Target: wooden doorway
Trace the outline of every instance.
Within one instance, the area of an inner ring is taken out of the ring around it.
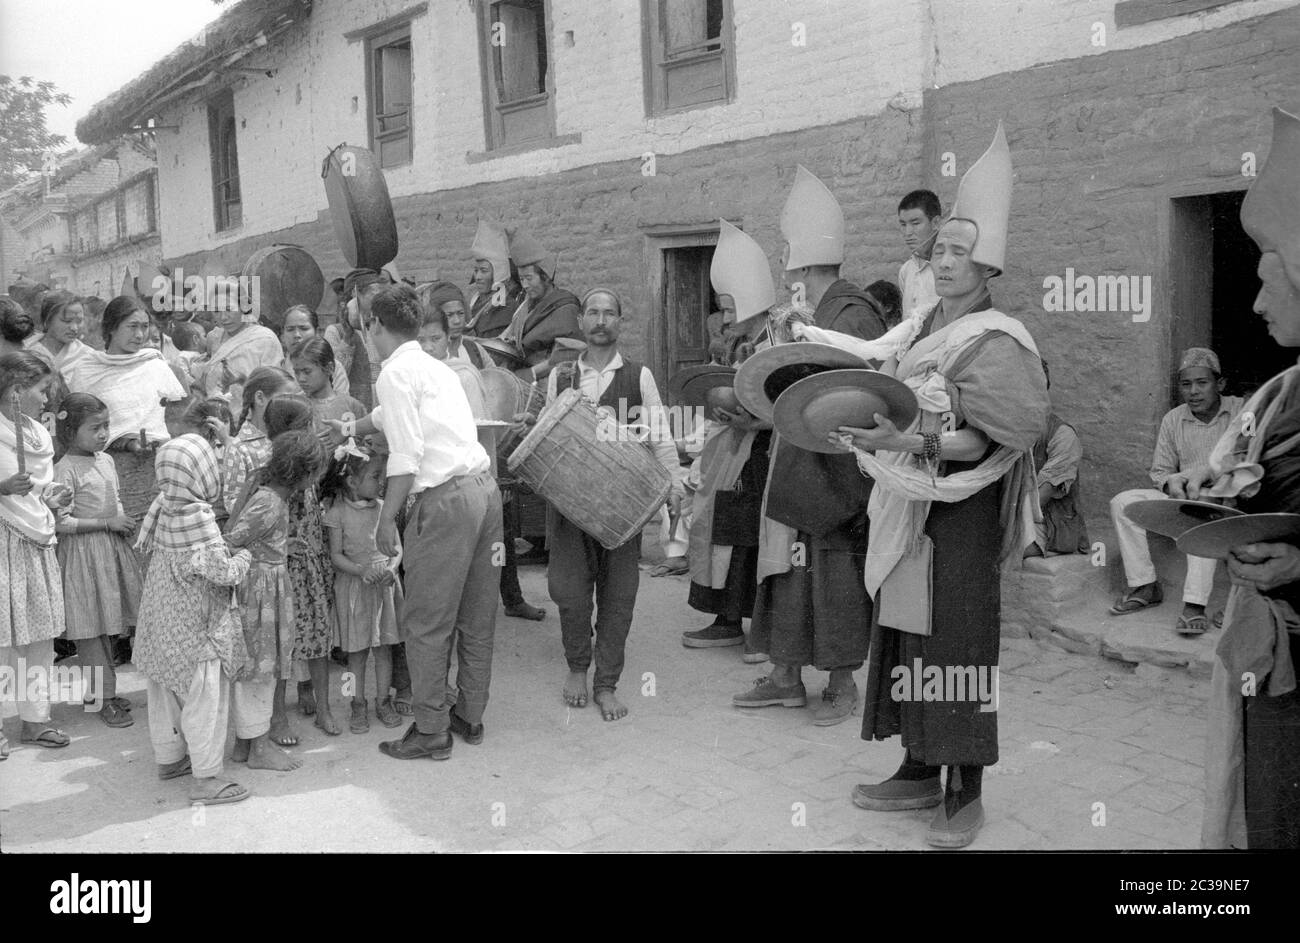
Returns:
[[[666,390],[668,381],[679,369],[709,362],[707,318],[716,309],[716,297],[712,291],[709,272],[718,236],[717,223],[693,227],[671,228],[661,227],[647,233],[647,269],[650,276],[650,294],[654,307],[652,328],[649,334],[649,363],[661,390]]]

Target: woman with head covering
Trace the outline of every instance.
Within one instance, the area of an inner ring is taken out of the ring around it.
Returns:
[[[250,795],[246,788],[222,777],[232,680],[247,662],[247,652],[232,594],[248,572],[252,556],[244,549],[231,556],[219,530],[213,505],[221,495],[221,475],[214,450],[202,436],[188,433],[166,443],[157,451],[158,492],[142,525],[136,548],[151,555],[140,604],[134,664],[148,679],[150,734],[161,780],[193,773],[190,803],[219,804],[240,801]]]
[[[82,300],[69,292],[48,292],[42,301],[40,318],[42,334],[39,343],[50,356],[56,368],[66,377],[76,363],[90,349],[82,341],[85,329],[85,312]]]
[[[108,452],[113,456],[122,487],[121,495],[126,515],[139,522],[154,496],[154,447],[170,438],[162,402],[184,400],[186,392],[159,351],[146,346],[151,319],[137,297],[124,295],[112,300],[105,310],[101,327],[107,348],[103,351],[87,350],[71,369],[67,384],[70,392],[94,394],[108,406],[110,422]]]
[[[280,366],[284,357],[280,342],[274,332],[258,323],[253,315],[245,313],[247,299],[240,298],[238,285],[231,279],[222,282],[211,301],[217,327],[207,336],[209,355],[206,361],[194,365],[195,378],[201,392],[206,396],[227,394],[238,401],[244,379],[258,366]]]

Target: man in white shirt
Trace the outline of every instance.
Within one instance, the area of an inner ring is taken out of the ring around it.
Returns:
[[[573,708],[587,704],[587,673],[593,661],[593,609],[595,613],[594,675],[591,694],[605,721],[618,720],[629,712],[614,694],[624,663],[624,652],[639,584],[640,533],[613,551],[606,548],[548,505],[547,536],[549,550],[548,589],[560,612],[563,643],[570,674],[564,686],[564,699]],[[576,387],[587,400],[613,412],[619,423],[645,421],[656,456],[674,479],[672,502],[679,508],[681,496],[677,453],[653,376],[648,368],[623,357],[617,348],[623,313],[618,295],[608,288],[595,288],[582,298],[580,322],[588,348],[576,361],[560,365],[548,376],[548,404],[562,391]]]
[[[423,352],[417,340],[423,310],[415,293],[404,285],[383,287],[373,298],[368,333],[383,361],[375,388],[378,407],[362,421],[334,426],[345,435],[384,431],[389,447],[386,494],[376,537],[378,550],[393,557],[398,551],[397,516],[410,497],[402,545],[406,578],[401,620],[412,681],[414,721],[402,739],[380,743],[380,751],[398,759],[450,758],[453,731],[470,743],[481,743],[490,677],[499,578],[493,558],[502,548],[501,500],[462,385],[452,369]],[[447,683],[453,637],[457,654],[457,698],[449,705]]]
[[[898,209],[898,220],[905,244],[909,251],[909,257],[900,268],[899,285],[902,296],[902,314],[905,319],[918,307],[933,308],[939,301],[930,260],[930,254],[941,223],[941,206],[937,195],[931,191],[922,189],[909,192],[900,202]]]

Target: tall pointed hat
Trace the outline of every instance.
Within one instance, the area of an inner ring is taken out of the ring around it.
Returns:
[[[1276,252],[1280,258],[1289,281],[1300,290],[1300,117],[1274,107],[1272,143],[1266,161],[1244,199],[1240,213],[1243,228],[1264,253]]]
[[[527,265],[538,265],[550,275],[554,277],[554,258],[536,239],[526,232],[517,228],[508,232],[508,245],[509,257],[518,268]]]
[[[776,304],[776,295],[768,259],[762,248],[753,238],[725,220],[720,220],[720,231],[710,270],[711,283],[716,293],[730,295],[735,305],[736,322],[740,323],[765,312]]]
[[[789,270],[812,265],[840,265],[844,259],[845,223],[842,209],[832,193],[819,179],[802,165],[798,165],[794,183],[782,210],[780,221],[781,232],[789,246],[785,268]]]
[[[1013,179],[1010,155],[1002,123],[999,121],[993,141],[985,152],[967,171],[961,180],[949,220],[960,219],[972,222],[977,226],[977,240],[970,256],[974,262],[994,267],[1000,273],[1004,267]]]
[[[493,266],[493,284],[508,280],[510,269],[509,261],[510,253],[508,240],[505,230],[499,226],[486,220],[479,220],[476,233],[470,248],[473,259],[486,259]]]

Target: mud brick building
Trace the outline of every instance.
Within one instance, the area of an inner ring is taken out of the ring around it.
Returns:
[[[344,273],[320,179],[321,160],[339,142],[368,144],[381,155],[399,223],[401,273],[468,280],[470,242],[479,216],[525,227],[560,257],[558,281],[567,287],[614,285],[632,301],[627,345],[665,380],[675,367],[703,358],[708,263],[721,216],[752,232],[779,267],[779,209],[799,162],[821,177],[839,197],[849,221],[847,276],[861,283],[895,276],[903,257],[894,210],[903,192],[927,185],[949,204],[962,171],[986,148],[998,119],[1005,123],[1016,172],[1007,272],[994,284],[998,306],[1025,321],[1051,363],[1056,409],[1079,428],[1087,453],[1084,486],[1094,530],[1106,531],[1105,502],[1114,491],[1144,483],[1158,420],[1171,404],[1176,353],[1192,343],[1213,343],[1239,389],[1272,373],[1285,360],[1249,309],[1257,289],[1254,250],[1236,223],[1236,209],[1267,144],[1269,106],[1300,109],[1300,10],[1295,0],[808,0],[440,0],[242,0],[197,37],[93,109],[78,125],[78,137],[93,144],[150,124],[157,151],[163,257],[191,273],[234,272],[258,248],[284,241],[308,248],[329,277]],[[1044,280],[1068,269],[1092,278],[1119,276],[1150,288],[1149,318],[1126,310],[1046,311]]]

